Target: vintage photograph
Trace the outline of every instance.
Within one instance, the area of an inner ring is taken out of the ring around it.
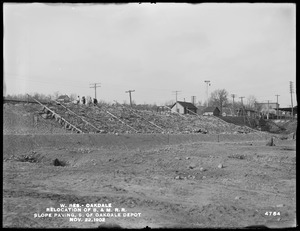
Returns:
[[[153,229],[157,228],[182,229],[210,229],[297,228],[296,209],[296,150],[297,128],[296,65],[296,3],[163,3],[158,2],[138,3],[3,3],[3,195],[2,228],[72,228]]]

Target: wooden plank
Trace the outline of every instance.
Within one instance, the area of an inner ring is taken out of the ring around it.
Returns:
[[[147,120],[133,111],[130,109],[127,110],[129,110],[134,114],[139,117],[146,121],[147,122],[158,128],[164,132],[166,131],[160,127],[152,122]],[[128,109],[125,107],[117,102],[118,101],[115,101],[116,103],[122,106],[122,107]]]
[[[83,121],[88,124],[92,127],[98,131],[100,131],[100,129],[96,127],[92,124],[84,119],[80,116],[65,106],[61,103],[54,100],[52,100],[63,107],[78,117]]]
[[[46,106],[39,102],[39,101],[32,97],[28,94],[26,94],[34,100],[39,104],[45,108],[53,114],[57,116],[59,122],[63,121],[67,123],[79,132],[82,133],[84,132],[78,128],[66,120],[61,116]]]
[[[108,111],[105,112],[107,113],[121,122],[132,129],[133,130],[138,133],[138,131],[129,125],[124,122],[116,116],[111,113]]]

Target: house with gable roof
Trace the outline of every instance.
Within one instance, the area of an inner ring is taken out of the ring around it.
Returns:
[[[72,101],[71,100],[69,96],[67,95],[60,95],[56,100],[56,101],[61,102],[67,103]]]
[[[190,114],[197,113],[197,107],[193,104],[189,102],[186,102],[178,101],[172,105],[171,110],[172,112],[176,112],[182,114]]]

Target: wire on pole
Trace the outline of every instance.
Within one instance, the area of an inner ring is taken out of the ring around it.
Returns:
[[[97,85],[102,83],[100,83],[94,83],[89,85],[93,85],[89,88],[94,88],[95,90],[95,99],[97,99],[96,88],[101,87],[101,86]]]
[[[132,108],[132,101],[131,92],[135,92],[135,90],[129,90],[124,93],[129,93],[130,101],[130,105]]]

